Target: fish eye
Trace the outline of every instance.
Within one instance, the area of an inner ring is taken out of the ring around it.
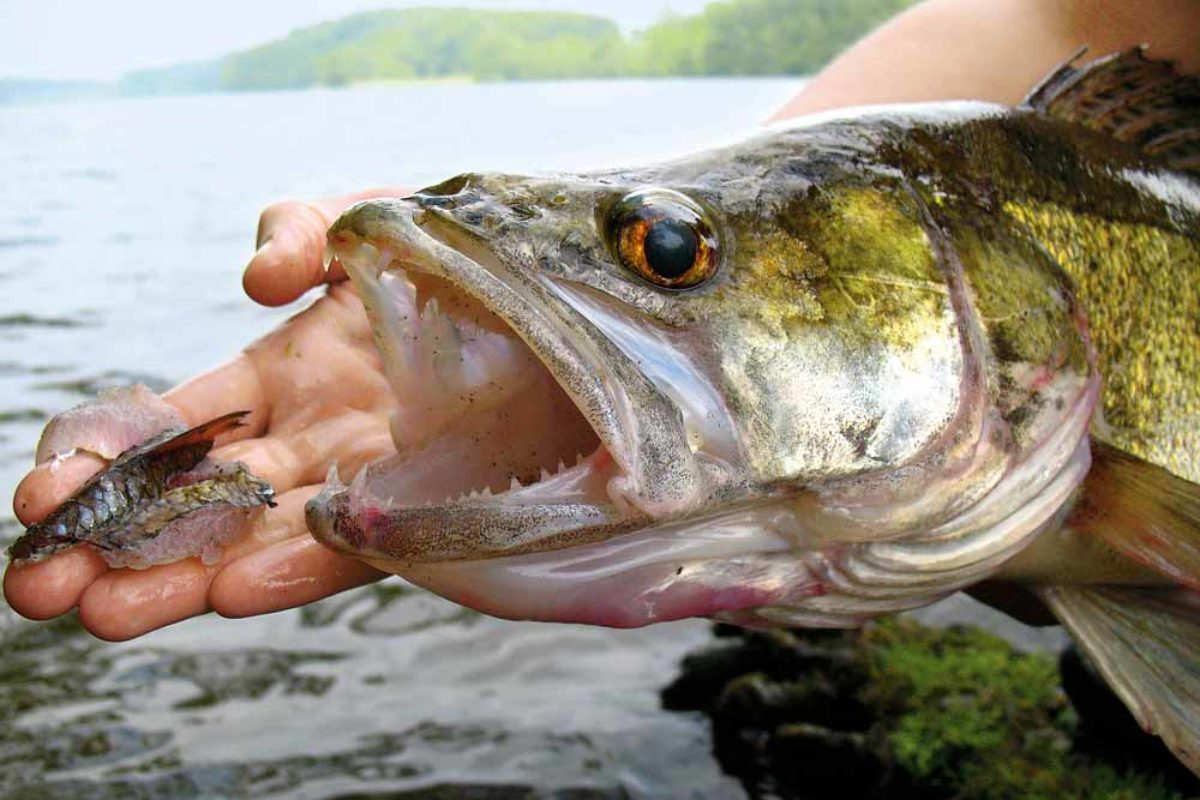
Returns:
[[[713,276],[717,268],[718,242],[704,212],[695,202],[681,193],[664,189],[651,189],[629,193],[617,203],[610,215],[610,232],[617,257],[623,266],[653,285],[662,288],[680,290],[696,287]]]

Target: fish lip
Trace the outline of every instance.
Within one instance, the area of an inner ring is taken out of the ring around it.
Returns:
[[[582,336],[579,329],[590,326],[586,318],[554,296],[535,274],[514,270],[482,243],[480,258],[444,241],[433,226],[456,222],[445,209],[421,207],[408,198],[366,200],[346,210],[328,231],[329,255],[336,256],[353,276],[353,271],[347,264],[363,244],[387,253],[388,263],[371,267],[376,278],[390,268],[427,273],[448,282],[498,316],[525,343],[568,396],[600,441],[599,451],[609,455],[613,468],[606,487],[607,502],[590,504],[589,510],[606,518],[609,524],[584,535],[584,541],[599,539],[628,528],[630,520],[646,520],[679,512],[700,503],[699,480],[657,480],[660,485],[682,487],[684,491],[664,499],[645,489],[655,483],[655,468],[645,457],[636,431],[629,430],[640,409],[624,382],[613,378],[606,369],[614,354],[595,351],[598,330]],[[318,539],[340,551],[360,555],[374,548],[365,530],[347,531],[350,513],[334,511],[335,501],[348,491],[333,481],[307,506],[308,525]],[[677,418],[673,425],[660,426],[659,438],[674,438],[678,446],[671,467],[685,463],[694,471],[698,469]],[[456,554],[451,550],[431,559],[414,555],[411,560],[440,560],[480,555],[476,550]],[[546,540],[524,550],[579,544],[579,538],[557,544]],[[430,509],[404,510],[408,522],[430,513]],[[521,550],[521,546],[493,551],[497,555]],[[443,504],[432,508],[446,511],[462,504]],[[388,555],[405,557],[389,549]]]

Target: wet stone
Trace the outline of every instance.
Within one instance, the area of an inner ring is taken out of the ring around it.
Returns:
[[[711,721],[715,757],[755,800],[810,800],[860,798],[879,800],[1000,800],[1035,797],[1052,798],[1103,797],[1124,800],[1182,800],[1200,795],[1200,784],[1157,740],[1142,733],[1116,698],[1077,655],[1067,651],[1060,668],[1048,653],[1023,653],[981,629],[962,626],[931,628],[905,618],[876,622],[860,631],[746,631],[718,625],[716,643],[684,658],[680,675],[660,693],[665,708],[704,712]]]

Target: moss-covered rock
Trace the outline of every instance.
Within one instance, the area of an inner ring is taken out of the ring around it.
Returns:
[[[1153,742],[1131,743],[1128,727],[1112,731],[1120,742],[1106,741],[1105,727],[1083,722],[1063,690],[1056,661],[1049,653],[1024,654],[982,629],[963,627],[934,629],[907,619],[889,619],[855,632],[801,631],[746,632],[718,625],[722,643],[686,658],[681,676],[662,693],[667,708],[704,710],[712,719],[716,753],[726,771],[739,777],[753,797],[806,798],[851,797],[983,800],[1086,798],[1098,800],[1179,800],[1200,793],[1200,785]]]

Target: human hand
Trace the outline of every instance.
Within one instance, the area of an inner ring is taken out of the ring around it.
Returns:
[[[264,210],[259,222],[259,248],[244,273],[246,294],[263,305],[283,305],[325,281],[332,283],[324,297],[247,348],[230,363],[185,382],[164,396],[191,426],[232,410],[251,409],[246,426],[219,441],[211,456],[222,461],[240,460],[275,487],[279,507],[255,513],[215,565],[203,565],[197,557],[144,570],[111,569],[91,547],[79,546],[37,563],[9,567],[3,580],[6,599],[17,612],[34,619],[49,619],[78,606],[81,622],[94,635],[109,640],[124,640],[211,610],[236,618],[302,605],[381,577],[382,573],[323,548],[306,533],[303,504],[318,491],[330,464],[337,462],[346,474],[393,450],[387,422],[396,405],[372,342],[363,307],[336,265],[326,274],[323,259],[326,228],[346,206],[364,198],[407,194],[392,188],[304,203],[281,203]],[[13,501],[17,516],[26,526],[45,516],[104,465],[97,457],[80,453],[57,463],[38,465],[20,482]]]

